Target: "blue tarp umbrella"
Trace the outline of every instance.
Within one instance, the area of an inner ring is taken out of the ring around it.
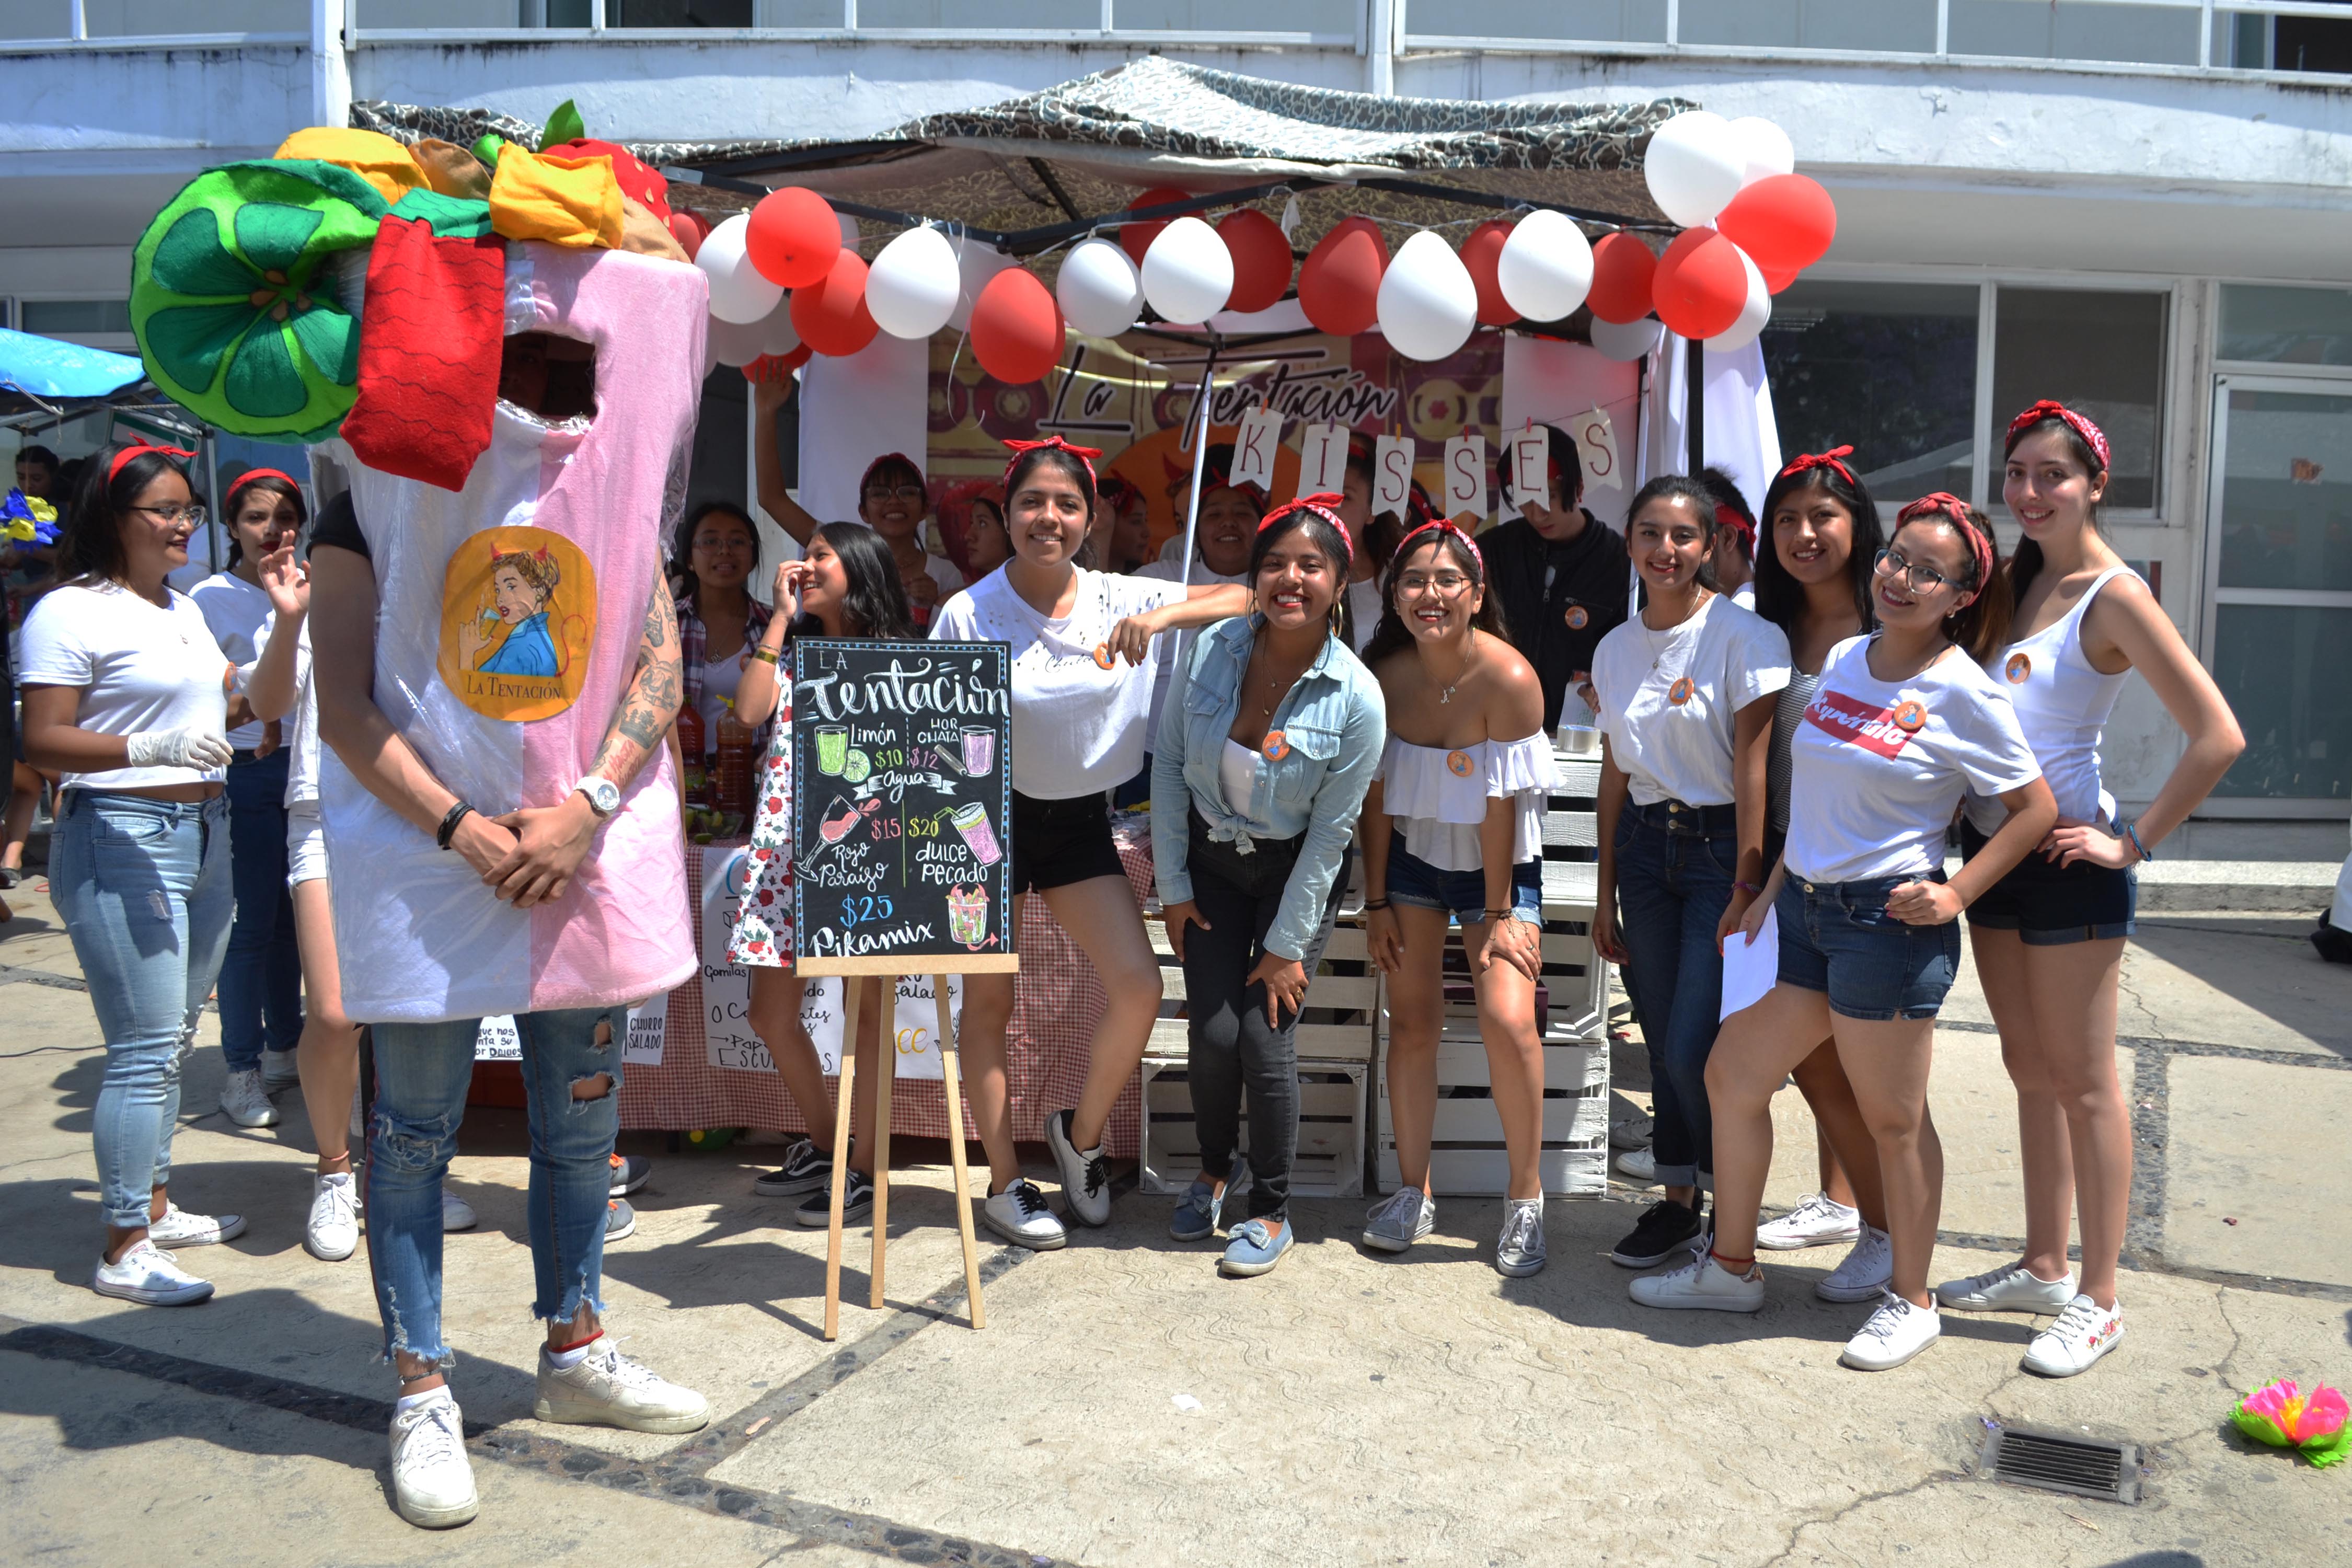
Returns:
[[[141,359],[24,332],[0,329],[0,388],[48,399],[100,397],[142,380],[144,372]]]

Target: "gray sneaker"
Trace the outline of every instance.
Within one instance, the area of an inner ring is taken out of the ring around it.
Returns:
[[[1405,1187],[1371,1209],[1361,1238],[1364,1245],[1375,1250],[1402,1254],[1418,1240],[1430,1235],[1433,1227],[1434,1201],[1417,1188]]]
[[[220,1110],[237,1126],[249,1129],[274,1126],[279,1121],[279,1114],[264,1091],[261,1071],[257,1068],[240,1071],[231,1071],[226,1076],[219,1101]]]
[[[1503,1224],[1497,1244],[1495,1266],[1498,1273],[1510,1278],[1528,1277],[1541,1271],[1548,1261],[1543,1227],[1544,1199],[1539,1197],[1528,1200],[1507,1199]]]

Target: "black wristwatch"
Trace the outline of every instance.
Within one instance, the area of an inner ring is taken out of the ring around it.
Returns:
[[[440,823],[436,834],[437,847],[444,851],[450,849],[455,830],[465,816],[474,812],[476,808],[467,801],[459,798]]]

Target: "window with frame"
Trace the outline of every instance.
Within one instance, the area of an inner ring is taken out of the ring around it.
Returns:
[[[1852,445],[1854,469],[1883,507],[1940,489],[1967,495],[1973,480],[1979,286],[1799,280],[1778,297],[1761,343],[1780,444],[1786,457]]]
[[[2110,510],[2154,510],[2158,504],[2169,296],[2161,292],[2030,288],[2003,284],[1996,287],[1992,398],[1988,448],[1994,458],[1988,475],[1988,503],[1999,502],[2002,473],[2000,459],[2009,422],[2019,411],[2045,397],[2062,402],[2096,423],[2110,441],[2113,468],[2103,504]]]

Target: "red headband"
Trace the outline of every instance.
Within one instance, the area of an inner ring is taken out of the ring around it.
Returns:
[[[1715,518],[1718,528],[1728,530],[1739,536],[1752,554],[1755,542],[1754,525],[1735,509],[1727,504],[1717,503],[1715,509]]]
[[[1391,558],[1392,562],[1402,562],[1408,554],[1413,540],[1424,532],[1438,531],[1450,533],[1462,540],[1468,548],[1482,576],[1484,572],[1483,555],[1470,534],[1450,521],[1440,519],[1424,523],[1412,530],[1400,541]]]
[[[1261,520],[1257,531],[1261,534],[1278,520],[1298,511],[1309,511],[1337,529],[1351,561],[1353,553],[1352,535],[1336,509],[1342,503],[1343,498],[1336,492],[1322,492],[1297,498],[1273,510]]]
[[[1013,455],[1006,465],[1003,480],[1010,502],[1013,472],[1022,458],[1034,451],[1056,450],[1067,453],[1077,458],[1086,470],[1090,485],[1098,488],[1092,459],[1102,456],[1101,449],[1071,445],[1057,434],[1042,440],[1007,440],[1002,444]]]
[[[280,470],[264,468],[247,470],[238,476],[230,488],[230,496],[233,500],[236,493],[251,483],[260,480],[276,479],[299,490],[300,486],[291,476]]]
[[[152,453],[188,459],[195,458],[196,454],[190,450],[152,444],[143,438],[121,449],[110,462],[108,473],[108,483],[110,487],[119,476],[121,469],[129,460],[142,454]]]
[[[861,500],[877,470],[893,463],[901,464],[912,469],[918,474],[919,483],[922,473],[921,467],[905,455],[895,451],[881,455],[871,462],[861,478],[859,494]]]
[[[2042,420],[2054,417],[2063,422],[2084,439],[2095,455],[2102,470],[2111,469],[2111,453],[2108,441],[2101,429],[2089,419],[2055,401],[2045,399],[2037,402],[2015,416],[2008,427],[2007,439],[2012,446],[2021,433]]]
[[[1980,588],[1989,582],[1993,573],[1992,544],[1984,532],[1976,524],[1968,503],[1949,492],[1936,491],[1922,497],[1903,507],[1897,516],[1897,525],[1933,515],[1949,521],[1969,545],[1976,572],[1976,584]]]
[[[1858,483],[1852,470],[1841,459],[1853,454],[1853,447],[1845,444],[1818,454],[1801,455],[1786,465],[1778,476],[1784,479],[1813,468],[1826,468],[1833,469],[1846,479],[1850,485]]]

